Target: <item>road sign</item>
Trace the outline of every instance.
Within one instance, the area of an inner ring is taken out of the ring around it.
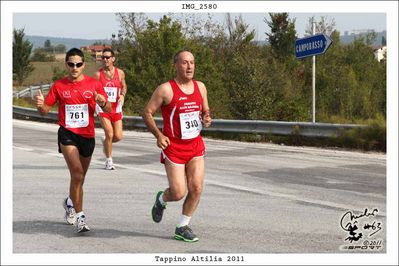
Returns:
[[[301,58],[325,53],[327,49],[328,49],[332,42],[332,40],[327,35],[323,33],[324,34],[319,34],[311,36],[305,38],[297,39],[295,42],[295,52],[296,58]]]

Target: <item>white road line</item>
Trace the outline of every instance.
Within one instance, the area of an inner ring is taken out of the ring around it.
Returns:
[[[29,148],[21,147],[13,145],[13,148],[16,149],[27,151],[31,152],[35,150],[31,148]]]
[[[222,183],[216,181],[210,180],[205,180],[205,183],[221,187],[228,188],[240,191],[256,193],[257,194],[288,199],[288,200],[304,202],[305,203],[318,205],[346,210],[355,210],[360,212],[364,211],[364,208],[355,206],[351,206],[346,204],[341,204],[333,202],[320,200],[315,200],[301,197],[297,195],[286,194],[275,192],[253,188],[245,187],[245,186]],[[385,212],[380,212],[379,215],[385,216]]]

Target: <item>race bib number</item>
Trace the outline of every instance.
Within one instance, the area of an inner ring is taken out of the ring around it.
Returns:
[[[65,107],[65,124],[67,128],[78,128],[87,127],[89,124],[89,119],[88,104],[82,104],[70,105],[66,104]]]
[[[117,87],[104,87],[104,89],[108,96],[108,101],[114,103],[112,102],[116,102],[117,96],[117,91],[118,91]]]
[[[180,115],[180,125],[181,129],[182,139],[191,139],[197,137],[200,133],[202,129],[202,124],[199,117],[199,111],[195,111],[197,112],[182,113],[178,114]]]

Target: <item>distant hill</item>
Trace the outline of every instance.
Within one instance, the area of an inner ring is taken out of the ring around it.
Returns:
[[[62,44],[65,45],[67,50],[68,50],[74,47],[79,48],[82,46],[91,45],[96,42],[107,44],[111,44],[111,40],[109,39],[85,39],[65,38],[57,37],[41,36],[29,35],[25,35],[26,39],[30,41],[33,45],[33,49],[40,47],[43,47],[46,40],[50,40],[51,44],[54,45]]]
[[[362,34],[345,35],[341,35],[340,38],[341,43],[348,44],[346,43],[351,43],[354,41],[355,37],[358,38],[362,36],[360,35],[366,36],[366,34],[364,33]],[[375,41],[374,41],[373,45],[380,45],[382,44],[382,40],[383,36],[386,40],[386,31],[381,31],[383,32],[376,32],[377,36]]]
[[[90,45],[96,42],[101,43],[107,44],[111,44],[111,39],[81,39],[69,38],[51,37],[43,36],[27,35],[25,36],[33,45],[33,49],[40,47],[43,47],[46,40],[50,40],[51,44],[54,45],[62,44],[65,45],[67,50],[74,47],[80,48],[82,46]],[[342,44],[348,44],[354,41],[354,37],[359,38],[361,34],[356,34],[354,35],[341,35],[340,40]],[[382,32],[377,32],[377,37],[373,45],[381,45],[383,35],[386,40],[386,31]],[[256,43],[259,45],[263,45],[267,43],[266,41],[257,41]]]

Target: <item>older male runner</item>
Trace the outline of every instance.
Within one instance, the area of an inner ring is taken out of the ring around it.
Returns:
[[[144,110],[143,118],[148,128],[156,138],[158,147],[162,149],[161,154],[161,162],[164,164],[169,184],[168,188],[156,194],[155,203],[152,209],[152,218],[154,222],[160,223],[167,202],[180,200],[185,196],[180,220],[175,229],[175,239],[191,242],[195,242],[199,240],[190,227],[189,223],[199,203],[203,186],[205,145],[200,134],[203,126],[207,127],[211,124],[206,87],[202,82],[194,80],[195,63],[193,54],[187,50],[180,50],[174,57],[176,75],[174,79],[160,85],[153,93]],[[162,111],[163,121],[163,133],[157,127],[153,115],[160,107]],[[186,196],[186,183],[188,192]]]

